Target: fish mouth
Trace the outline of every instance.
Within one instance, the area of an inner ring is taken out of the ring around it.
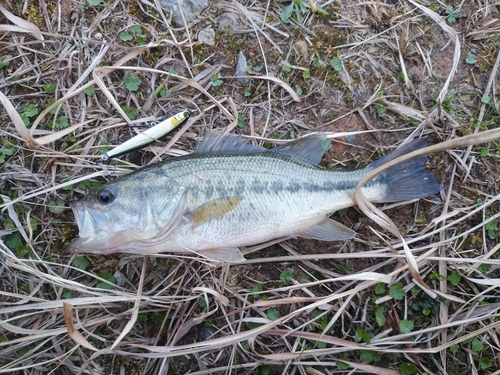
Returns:
[[[108,222],[104,213],[99,210],[87,206],[81,201],[76,201],[69,204],[73,212],[79,231],[79,237],[70,242],[68,246],[68,251],[75,253],[90,253],[109,254],[115,252],[111,243],[112,239],[108,231]]]

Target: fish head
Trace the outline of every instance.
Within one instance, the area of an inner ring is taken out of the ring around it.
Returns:
[[[82,200],[70,203],[79,231],[79,236],[69,244],[68,250],[72,252],[106,254],[121,252],[144,254],[159,252],[157,248],[168,242],[168,236],[179,223],[184,212],[186,189],[171,179],[159,173],[149,172],[142,172],[129,175],[106,184],[92,191]]]

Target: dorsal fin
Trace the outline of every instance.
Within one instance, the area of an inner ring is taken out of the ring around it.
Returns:
[[[221,153],[228,152],[233,152],[250,153],[263,152],[267,151],[265,148],[253,145],[247,142],[237,135],[212,132],[207,132],[205,136],[196,146],[194,153],[212,153],[217,152]]]
[[[327,151],[331,148],[331,140],[320,134],[315,134],[310,136],[309,136],[281,145],[270,150],[270,152],[285,155],[308,163],[317,166],[325,153]]]
[[[223,153],[248,153],[269,152],[287,156],[307,163],[316,166],[318,165],[326,151],[330,149],[331,145],[331,141],[322,135],[317,134],[298,139],[276,147],[270,150],[263,147],[253,145],[247,142],[237,135],[211,132],[208,132],[205,136],[196,146],[194,153],[212,153],[216,152]]]

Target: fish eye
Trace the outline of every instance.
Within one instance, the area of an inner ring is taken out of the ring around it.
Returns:
[[[97,198],[100,203],[107,204],[111,203],[114,200],[115,196],[109,189],[104,189],[98,193]]]

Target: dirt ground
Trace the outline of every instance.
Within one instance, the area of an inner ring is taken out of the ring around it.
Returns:
[[[0,373],[48,374],[334,374],[500,374],[498,221],[500,214],[499,161],[500,1],[333,0],[322,4],[311,1],[216,1],[185,27],[176,28],[158,2],[125,0],[6,1],[0,8],[0,99],[5,109],[0,115]],[[433,148],[427,163],[444,184],[441,193],[416,201],[376,206],[394,223],[393,229],[362,208],[354,207],[334,213],[331,217],[357,232],[356,238],[340,243],[291,238],[241,249],[247,260],[238,264],[216,263],[197,257],[164,253],[154,256],[70,254],[66,245],[79,234],[68,202],[82,199],[89,190],[145,165],[190,153],[207,129],[227,129],[251,142],[269,147],[315,132],[322,132],[334,142],[320,164],[326,168],[352,170],[366,165],[412,139],[426,137]],[[132,137],[142,124],[168,117],[185,110],[195,111],[187,123],[157,143],[110,162],[111,177],[97,164],[102,154]],[[248,81],[244,83],[234,78],[238,52],[246,54]],[[198,34],[209,29],[214,34],[213,45],[198,42]],[[221,27],[223,17],[232,19],[229,29]]]

